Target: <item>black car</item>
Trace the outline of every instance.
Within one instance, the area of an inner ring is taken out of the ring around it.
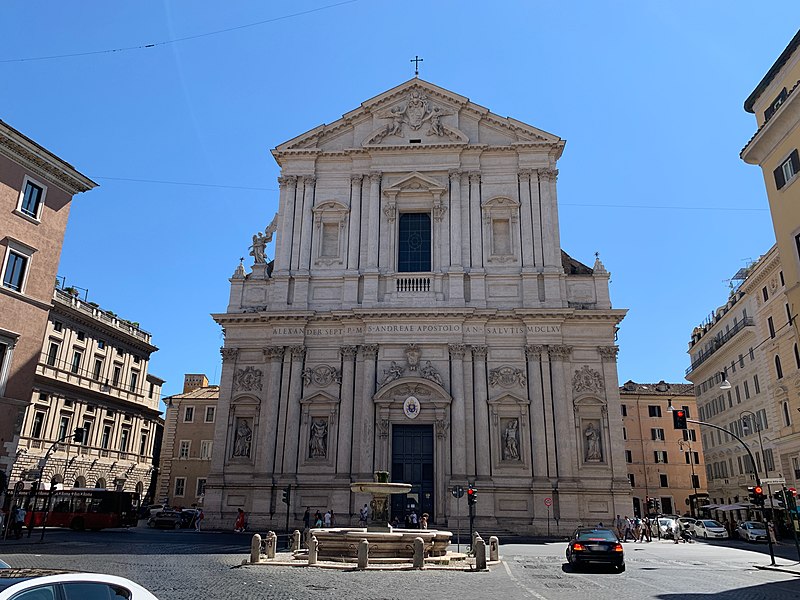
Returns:
[[[598,563],[610,565],[621,572],[625,570],[624,553],[623,547],[616,533],[611,529],[600,527],[594,528],[578,528],[571,537],[566,552],[567,562],[574,567],[590,563]]]

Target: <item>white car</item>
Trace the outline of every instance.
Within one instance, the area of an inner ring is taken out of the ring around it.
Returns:
[[[698,538],[709,539],[726,539],[730,537],[726,529],[722,524],[715,520],[709,519],[698,519],[694,524],[694,536]]]
[[[125,578],[110,575],[90,573],[70,573],[58,570],[40,569],[11,569],[0,569],[0,600],[57,600],[62,598],[73,599],[108,598],[131,600],[158,600],[155,596],[143,587]]]
[[[767,541],[767,531],[764,523],[755,521],[742,521],[737,527],[736,532],[739,538],[740,539],[748,541]]]

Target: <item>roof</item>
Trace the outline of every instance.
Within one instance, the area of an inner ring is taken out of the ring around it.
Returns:
[[[694,385],[685,383],[667,383],[662,380],[656,383],[638,383],[628,380],[619,389],[621,394],[633,394],[661,396],[667,396],[671,397],[678,396],[694,396]]]
[[[164,402],[170,399],[198,399],[217,400],[219,397],[219,386],[215,385],[198,388],[189,392],[180,394],[173,395],[167,398],[164,398]]]
[[[562,248],[561,253],[561,258],[562,266],[566,274],[581,275],[589,275],[593,274],[593,269],[571,257]]]
[[[800,29],[798,31],[775,62],[753,91],[744,102],[744,108],[746,112],[754,113],[753,107],[755,103],[791,56],[800,45]]]

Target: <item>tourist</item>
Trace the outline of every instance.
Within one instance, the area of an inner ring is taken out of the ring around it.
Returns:
[[[671,529],[675,545],[679,543],[681,538],[681,529],[680,522],[675,518],[672,523]]]
[[[14,525],[14,531],[16,539],[21,539],[23,536],[23,531],[24,523],[26,516],[26,511],[21,505],[15,510],[14,517],[15,518]]]
[[[368,505],[365,503],[363,507],[360,510],[359,524],[366,528],[368,519],[369,512]]]
[[[427,530],[428,528],[428,521],[429,517],[428,513],[423,513],[420,519],[420,528],[423,529]]]
[[[204,518],[204,513],[202,509],[203,508],[198,508],[196,513],[195,520],[195,531],[199,532],[200,530],[201,532],[201,523]]]
[[[418,519],[417,515],[415,511],[413,511],[410,516],[410,520],[411,528],[415,528],[414,529],[418,528]]]
[[[625,522],[618,513],[614,522],[614,528],[616,529],[617,535],[620,540],[624,537],[625,529]]]
[[[306,530],[310,529],[310,522],[311,518],[310,511],[310,507],[307,507],[305,511],[303,516],[304,530]]]
[[[315,514],[315,518],[314,523],[315,528],[319,528],[323,527],[323,518],[321,513],[318,509]]]
[[[324,518],[324,527],[326,528],[330,528],[331,526],[331,513],[329,508],[325,513]]]
[[[246,517],[244,512],[242,508],[238,508],[237,516],[234,527],[234,532],[244,532],[246,528]]]

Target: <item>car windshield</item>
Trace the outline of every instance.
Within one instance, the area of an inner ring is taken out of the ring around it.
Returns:
[[[599,529],[597,530],[584,530],[577,532],[576,539],[583,541],[616,541],[616,535],[610,530]]]
[[[714,520],[703,520],[704,525],[707,527],[715,527],[719,528],[723,527],[718,521]]]
[[[671,526],[672,522],[672,520],[671,519],[667,519],[661,518],[663,519],[659,519],[659,524],[662,526]]]
[[[745,524],[748,529],[765,529],[765,527],[763,523],[759,522],[749,522]]]

